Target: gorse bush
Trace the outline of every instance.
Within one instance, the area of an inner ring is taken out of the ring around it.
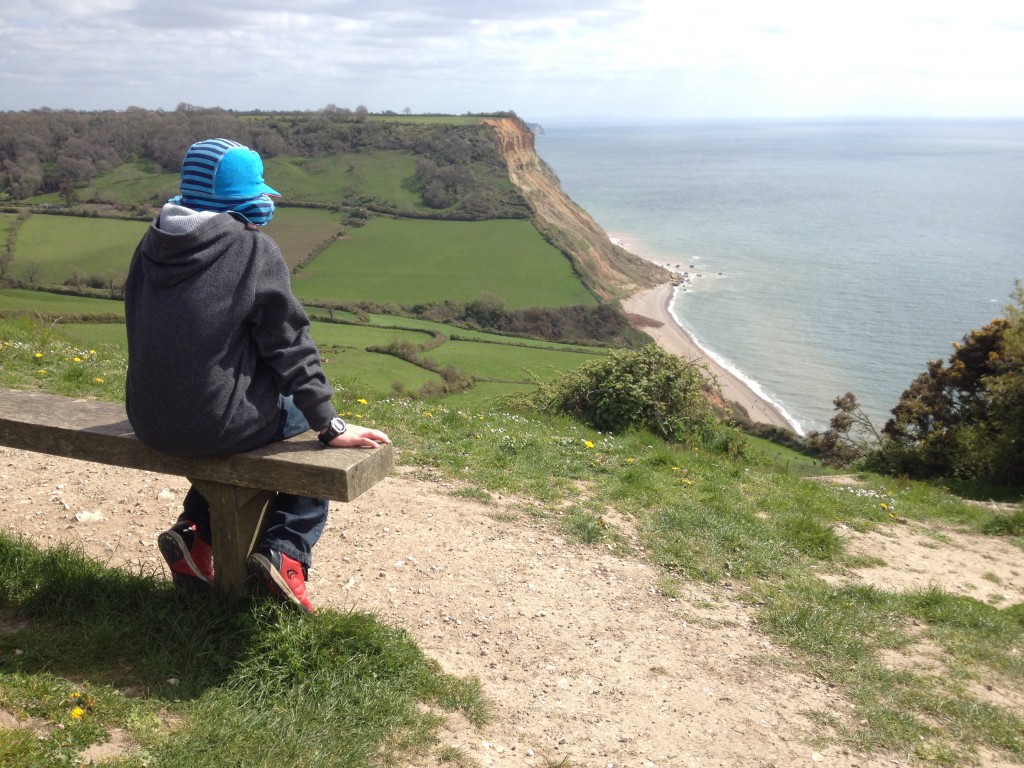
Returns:
[[[921,478],[938,476],[968,480],[988,480],[1019,488],[1024,484],[1024,288],[1019,281],[1013,294],[1014,302],[1006,308],[1006,315],[966,335],[956,344],[947,364],[940,360],[930,361],[926,372],[917,377],[892,410],[893,418],[884,426],[881,447],[868,458],[867,466],[875,470]]]
[[[642,429],[667,440],[680,442],[713,424],[715,420],[713,409],[706,393],[708,385],[700,367],[650,344],[637,351],[618,351],[601,360],[590,361],[552,383],[541,384],[536,392],[527,397],[531,406],[547,412],[567,415],[600,431],[619,433],[632,429]]]

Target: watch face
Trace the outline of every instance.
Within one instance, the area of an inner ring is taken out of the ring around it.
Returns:
[[[321,443],[326,446],[335,438],[342,434],[346,431],[346,425],[344,421],[337,416],[331,420],[327,429],[317,437]]]

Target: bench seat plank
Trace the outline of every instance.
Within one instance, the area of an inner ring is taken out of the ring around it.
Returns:
[[[393,465],[393,449],[387,445],[372,449],[324,449],[310,432],[284,441],[274,442],[250,452],[222,457],[179,457],[152,450],[138,441],[125,415],[123,405],[85,399],[73,399],[40,392],[0,389],[0,444],[20,449],[246,487],[349,502],[391,473]]]
[[[58,456],[182,476],[198,488],[210,504],[216,591],[224,598],[235,599],[243,595],[246,578],[245,559],[262,530],[265,509],[278,492],[349,502],[386,477],[393,467],[393,448],[389,444],[372,449],[324,449],[310,432],[284,441],[274,442],[250,452],[222,457],[177,457],[154,450],[137,441],[122,405],[87,399],[73,399],[40,392],[0,389],[0,445]]]

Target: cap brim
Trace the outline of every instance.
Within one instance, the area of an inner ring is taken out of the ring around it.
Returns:
[[[270,196],[278,196],[278,197],[282,196],[280,192],[277,191],[265,184],[263,186],[263,194]]]

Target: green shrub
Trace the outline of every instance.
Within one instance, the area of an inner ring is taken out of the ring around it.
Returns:
[[[568,415],[600,431],[619,433],[632,429],[643,429],[669,441],[679,441],[714,422],[713,410],[705,394],[707,384],[700,367],[650,344],[637,351],[617,351],[603,359],[591,361],[550,384],[544,384],[530,397],[532,405],[543,411]]]

